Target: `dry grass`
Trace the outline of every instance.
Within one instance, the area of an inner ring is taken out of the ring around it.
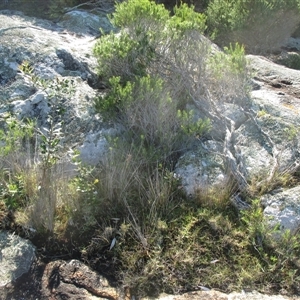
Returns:
[[[135,89],[132,96],[135,100],[129,105],[125,107],[122,113],[122,122],[125,126],[127,131],[134,140],[139,141],[143,144],[143,147],[152,149],[152,153],[156,152],[159,154],[168,156],[179,147],[178,143],[180,143],[180,123],[177,116],[177,111],[178,107],[176,100],[172,100],[169,95],[169,88],[163,85],[160,85],[159,82],[154,79],[146,79],[146,82],[141,81]]]
[[[224,209],[230,205],[230,197],[236,192],[237,186],[232,178],[229,177],[221,183],[213,185],[209,185],[205,183],[198,187],[195,193],[195,198],[197,202],[200,206],[205,207],[212,209],[217,208],[224,208]]]
[[[30,217],[28,222],[35,228],[42,231],[53,232],[56,225],[55,223],[57,215],[61,215],[63,207],[72,207],[72,197],[70,200],[69,187],[69,183],[72,177],[66,175],[66,174],[59,164],[47,169],[36,167],[35,173],[36,177],[36,184],[34,193],[31,198],[31,204],[29,210]]]
[[[64,205],[68,204],[66,195],[68,188],[68,183],[71,174],[67,174],[66,171],[59,162],[50,168],[47,168],[41,163],[37,149],[30,141],[26,141],[19,149],[14,150],[7,154],[1,156],[0,160],[1,180],[0,178],[1,192],[1,196],[8,206],[16,212],[16,222],[27,228],[32,228],[44,231],[53,232],[55,220],[55,213],[58,206],[62,204],[60,200],[63,198]]]
[[[261,173],[254,177],[249,180],[248,192],[254,199],[254,197],[258,197],[269,192],[278,188],[290,187],[296,184],[298,180],[297,178],[298,176],[294,173],[298,170],[291,168],[292,169],[287,169],[282,171],[276,170],[274,174],[271,179],[267,182],[266,183],[267,174],[268,176],[267,171],[265,174]]]

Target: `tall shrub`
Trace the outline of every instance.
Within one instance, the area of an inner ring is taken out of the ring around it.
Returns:
[[[281,0],[256,0],[252,1],[234,0],[225,1],[217,0],[212,0],[209,4],[206,12],[208,20],[209,33],[213,36],[218,44],[223,45],[227,45],[231,42],[238,42],[245,45],[247,52],[258,53],[262,53],[274,51],[278,49],[294,31],[299,23],[299,0],[291,0],[287,1]]]
[[[183,120],[178,117],[178,110],[184,110],[189,97],[186,87],[191,88],[188,78],[192,60],[198,50],[201,59],[208,55],[208,49],[207,42],[201,34],[206,28],[204,15],[197,13],[185,4],[174,8],[174,14],[171,18],[168,11],[163,6],[147,0],[129,0],[116,5],[116,11],[112,17],[112,22],[121,28],[118,34],[112,33],[101,38],[95,46],[94,51],[99,63],[99,73],[108,80],[110,89],[106,95],[98,98],[95,103],[97,111],[108,118],[115,118],[119,121],[128,133],[138,145],[142,144],[148,149],[154,149],[159,152],[161,157],[166,157],[182,148],[184,144],[188,144],[183,136],[180,124]],[[209,128],[209,123],[206,119],[202,121],[205,126],[199,126],[199,120],[195,119],[195,131],[195,135],[201,136],[205,130]],[[202,60],[197,59],[197,63]]]

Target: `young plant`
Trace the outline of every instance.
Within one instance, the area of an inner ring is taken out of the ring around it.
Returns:
[[[38,229],[44,231],[52,232],[54,228],[54,222],[55,212],[57,205],[58,195],[60,176],[57,172],[57,168],[58,162],[62,159],[61,142],[63,131],[64,122],[63,118],[65,111],[64,104],[65,98],[73,94],[73,82],[66,79],[61,79],[57,78],[51,81],[42,79],[34,74],[34,69],[28,62],[24,62],[19,68],[27,78],[38,88],[43,90],[47,96],[47,103],[50,111],[46,120],[37,120],[37,125],[35,129],[37,144],[36,148],[38,149],[34,159],[35,165],[35,170],[39,182],[38,189],[33,200],[33,205],[31,211],[31,220]],[[41,128],[41,123],[43,127]]]
[[[19,121],[16,117],[9,113],[2,115],[3,127],[0,131],[0,140],[1,142],[0,155],[4,157],[11,153],[17,152],[21,149],[23,145],[28,145],[29,140],[33,137],[35,125],[34,121],[27,119],[23,121]]]
[[[29,201],[28,197],[26,173],[31,167],[30,161],[32,153],[30,152],[34,149],[34,145],[32,145],[34,134],[35,123],[29,120],[19,121],[17,118],[10,114],[5,114],[3,117],[2,129],[0,129],[0,140],[1,144],[0,153],[0,164],[1,172],[0,187],[1,197],[4,201],[7,207],[11,209],[16,209],[26,205]]]
[[[112,20],[115,26],[126,28],[129,28],[130,32],[137,32],[137,30],[149,31],[154,26],[161,26],[168,20],[169,16],[169,12],[165,8],[163,4],[157,4],[153,1],[145,0],[130,0],[116,4],[115,11],[112,17]]]

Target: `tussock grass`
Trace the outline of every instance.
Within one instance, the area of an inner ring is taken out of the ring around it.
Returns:
[[[221,183],[212,186],[204,183],[200,186],[198,188],[195,193],[195,200],[200,206],[209,208],[210,209],[218,208],[222,208],[226,209],[230,203],[230,197],[236,193],[237,189],[237,185],[232,178],[229,177]]]

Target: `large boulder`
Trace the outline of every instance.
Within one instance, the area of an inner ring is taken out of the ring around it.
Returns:
[[[4,286],[15,281],[24,274],[28,272],[35,258],[35,248],[30,241],[24,239],[14,234],[12,234],[6,231],[0,231],[0,257],[1,255],[0,264],[0,287]]]

